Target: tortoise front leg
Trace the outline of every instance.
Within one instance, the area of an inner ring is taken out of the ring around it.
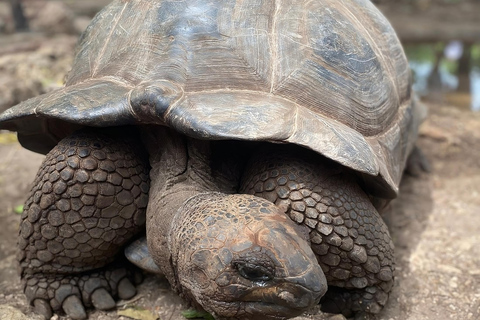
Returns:
[[[111,296],[129,298],[135,294],[135,289],[128,278],[129,270],[123,265],[104,267],[112,263],[125,243],[144,227],[149,184],[147,161],[137,142],[120,138],[112,138],[94,130],[85,130],[64,139],[48,153],[38,172],[23,212],[18,241],[21,276],[27,298],[37,311],[47,318],[52,314],[52,309],[56,312],[62,310],[75,319],[86,318],[84,306],[93,306],[99,309],[107,309],[116,306]]]
[[[354,174],[338,164],[315,154],[296,149],[288,151],[282,146],[256,154],[247,168],[241,192],[248,193],[267,199],[284,209],[293,221],[308,227],[311,245],[326,276],[329,288],[321,303],[324,311],[349,315],[353,313],[378,313],[386,303],[393,284],[394,258],[394,247],[387,228],[366,194],[357,184]]]

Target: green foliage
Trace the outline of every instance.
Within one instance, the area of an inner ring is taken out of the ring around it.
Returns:
[[[480,64],[480,44],[476,44],[472,46],[471,51],[471,56],[473,64],[479,66]]]
[[[15,206],[13,209],[13,211],[17,214],[22,214],[24,209],[24,206],[22,205],[18,205],[19,206]]]
[[[210,314],[204,311],[188,310],[184,311],[182,311],[182,315],[187,319],[199,319],[210,320],[214,320],[214,317]]]
[[[458,69],[458,61],[454,61],[446,59],[443,59],[441,63],[441,67],[443,68],[451,74],[456,74]]]
[[[438,43],[430,44],[432,43],[424,44],[406,45],[404,48],[408,59],[411,61],[424,62],[429,62],[434,63],[437,55],[442,55],[446,45],[442,42],[436,42]]]
[[[405,52],[407,56],[410,61],[425,62],[434,62],[435,60],[435,49],[432,45],[426,44],[422,44],[424,45],[409,45],[405,46]]]

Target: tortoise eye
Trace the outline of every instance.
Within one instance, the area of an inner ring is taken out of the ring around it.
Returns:
[[[269,281],[273,279],[273,275],[265,268],[261,266],[248,263],[236,263],[235,266],[239,273],[242,277],[253,282],[264,282]]]

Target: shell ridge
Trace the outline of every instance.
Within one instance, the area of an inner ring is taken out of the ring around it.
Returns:
[[[299,125],[299,110],[300,106],[299,105],[295,103],[294,107],[295,107],[293,118],[293,125],[291,129],[291,131],[287,138],[283,141],[288,141],[293,138],[294,134],[297,132]]]
[[[271,80],[270,94],[274,92],[276,74],[278,61],[277,62],[278,56],[278,42],[276,39],[276,35],[277,25],[281,4],[281,0],[274,0],[275,8],[270,37],[270,42],[271,60],[272,66],[270,78]]]
[[[185,100],[185,92],[183,87],[179,86],[180,91],[181,89],[181,94],[179,95],[178,96],[177,100],[173,101],[167,108],[164,113],[163,120],[166,122],[169,116],[172,112],[181,102]]]
[[[171,81],[163,79],[152,81],[143,81],[132,90],[130,92],[128,98],[128,109],[138,121],[138,123],[146,124],[147,123],[164,124],[170,109],[183,98],[184,94],[183,88],[179,85]]]
[[[369,43],[374,49],[376,53],[376,57],[381,59],[383,65],[388,72],[388,80],[393,88],[395,93],[397,104],[398,106],[400,103],[400,95],[397,87],[393,80],[391,75],[391,71],[387,62],[376,42],[371,36],[367,29],[363,25],[352,12],[350,7],[344,4],[342,0],[338,2],[346,11],[345,13],[349,15],[353,22],[355,20],[355,25],[363,30],[365,35],[368,37]]]
[[[136,113],[133,108],[132,105],[132,101],[131,103],[133,89],[127,93],[127,102],[128,100],[127,108],[128,112],[138,121],[142,120],[141,119]]]
[[[32,130],[31,123],[36,117],[38,119],[44,117],[81,125],[100,126],[110,126],[115,123],[124,124],[129,124],[133,122],[133,116],[128,110],[128,104],[127,97],[131,88],[123,84],[105,79],[92,79],[75,85],[62,88],[25,101],[9,109],[0,115],[0,128],[11,128],[11,121],[17,122],[18,127],[14,130],[30,132]],[[111,91],[109,95],[104,92],[105,87],[109,87]]]
[[[245,57],[245,56],[238,52],[234,46],[229,45],[228,48],[231,49],[231,54],[234,56],[246,66],[250,72],[250,74],[254,79],[263,84],[268,85],[268,80],[265,79],[259,71],[259,68],[251,64]],[[261,87],[257,85],[256,89],[261,89]],[[226,90],[223,88],[219,90]],[[204,90],[200,90],[198,91],[202,91]],[[267,92],[266,90],[263,92]],[[240,36],[235,36],[238,37]]]
[[[123,15],[128,3],[125,3],[119,15],[117,15],[114,19],[116,20],[113,27],[104,43],[104,44],[101,51],[97,58],[98,62],[105,53],[107,46],[109,43],[117,26],[120,21],[120,19]],[[97,70],[100,64],[97,62],[94,66],[93,70],[91,70],[91,78],[93,78],[98,70]]]

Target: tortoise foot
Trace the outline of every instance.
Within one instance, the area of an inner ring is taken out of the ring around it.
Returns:
[[[361,319],[365,320],[370,319],[384,307],[388,299],[388,294],[379,286],[373,286],[360,289],[349,289],[331,286],[320,302],[322,312],[342,314],[347,317],[355,316],[355,319]],[[386,286],[385,282],[382,286]],[[393,285],[393,280],[390,284]]]
[[[42,315],[46,319],[50,319],[53,313],[59,313],[63,312],[73,319],[87,319],[86,308],[93,308],[99,310],[109,310],[116,306],[115,299],[130,299],[137,293],[134,284],[138,284],[140,279],[138,271],[124,267],[116,266],[112,266],[103,270],[75,275],[52,275],[38,274],[28,275],[24,277],[25,293],[28,300],[33,306],[36,313]]]

